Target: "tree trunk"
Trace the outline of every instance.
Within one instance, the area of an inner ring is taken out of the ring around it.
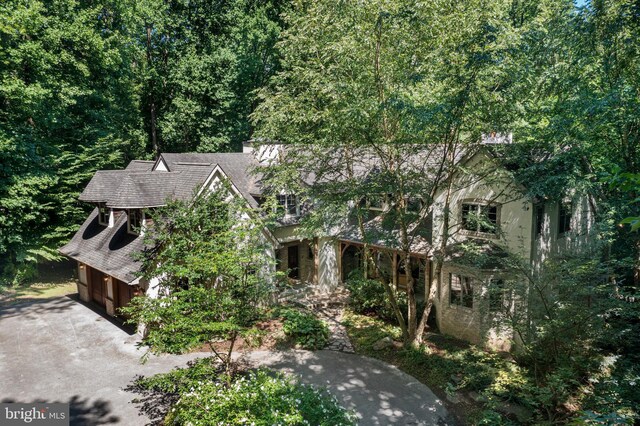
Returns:
[[[159,158],[160,150],[157,139],[156,108],[154,96],[154,83],[153,78],[149,78],[149,102],[150,124],[150,137],[153,151],[156,159]],[[150,68],[152,67],[151,33],[152,29],[151,25],[147,24],[146,28],[147,34],[147,63]]]
[[[408,315],[407,321],[408,329],[408,340],[406,343],[412,344],[416,339],[417,320],[415,290],[414,280],[412,274],[412,265],[411,256],[405,253],[404,258],[405,271],[407,278],[407,293]]]
[[[454,149],[455,145],[450,143],[450,157],[451,170],[448,171],[449,175],[447,179],[447,189],[443,212],[443,223],[442,236],[436,260],[436,266],[434,276],[435,284],[431,282],[427,301],[418,325],[415,338],[412,343],[413,346],[418,346],[422,343],[427,321],[433,306],[437,286],[441,284],[441,274],[448,243],[450,215],[449,213],[452,189],[452,176],[455,156]]]

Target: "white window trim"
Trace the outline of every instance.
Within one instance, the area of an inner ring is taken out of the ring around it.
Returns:
[[[127,233],[134,235],[143,235],[145,226],[145,216],[143,211],[139,209],[126,209],[127,219]],[[132,227],[131,220],[131,213],[136,211],[140,211],[140,219],[139,230],[137,231]]]
[[[499,235],[501,227],[501,209],[502,205],[500,203],[478,199],[466,199],[459,202],[459,215],[458,213],[460,227],[460,231],[466,235],[490,238],[499,238]],[[463,205],[473,205],[481,207],[496,207],[496,219],[495,230],[492,232],[485,232],[478,230],[472,230],[464,228],[463,215]]]
[[[105,226],[109,226],[110,218],[110,211],[111,210],[106,207],[106,203],[98,203],[98,223],[101,225]],[[103,214],[101,213],[101,209],[103,209],[104,207],[105,213],[104,217],[105,216],[106,220],[102,220],[103,218]]]
[[[284,206],[280,204],[280,199],[277,200],[277,205],[276,209],[284,207],[284,218],[300,217],[300,205],[298,196],[295,194],[282,193],[277,195],[280,197],[284,197],[285,201]],[[290,213],[289,208],[289,203],[290,197],[294,197],[296,206],[295,207],[295,214]]]

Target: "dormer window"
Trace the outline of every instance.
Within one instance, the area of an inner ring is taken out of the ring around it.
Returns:
[[[494,204],[489,204],[465,202],[461,206],[461,223],[464,230],[480,233],[489,234],[493,234],[497,233],[498,227],[498,217],[499,207]]]
[[[107,226],[109,225],[109,217],[110,213],[108,207],[107,209],[106,203],[98,203],[98,222],[100,225]]]
[[[284,212],[285,216],[299,216],[300,212],[299,211],[299,206],[297,196],[290,194],[284,195],[278,195],[277,198],[279,209]]]
[[[127,229],[130,234],[139,235],[142,224],[142,214],[141,210],[137,209],[128,209],[127,212]]]

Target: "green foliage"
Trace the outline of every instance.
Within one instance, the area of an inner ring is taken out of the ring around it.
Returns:
[[[387,296],[384,286],[379,280],[369,279],[363,278],[361,273],[357,273],[350,275],[349,279],[345,282],[345,286],[349,289],[350,294],[349,303],[356,313],[367,314],[372,313],[387,321],[397,322],[396,316]],[[406,294],[402,292],[396,293],[396,299],[405,317],[407,313],[407,305]]]
[[[229,369],[234,342],[239,334],[258,319],[272,282],[270,261],[266,255],[262,223],[258,220],[251,220],[251,214],[243,211],[244,203],[237,197],[228,197],[230,189],[223,184],[217,191],[203,194],[189,203],[176,201],[154,212],[154,226],[147,231],[145,241],[148,248],[142,259],[145,278],[154,283],[159,297],[150,298],[144,297],[134,298],[130,305],[121,311],[130,316],[132,322],[146,325],[146,336],[141,342],[155,353],[179,353],[206,344]],[[229,340],[229,348],[226,354],[219,353],[211,342],[215,340]]]
[[[302,384],[296,380],[277,373],[272,373],[267,370],[258,370],[250,373],[246,377],[238,376],[231,385],[213,381],[194,381],[190,390],[181,393],[179,401],[169,412],[165,419],[166,425],[212,425],[216,424],[233,425],[245,424],[266,425],[280,424],[285,425],[321,425],[332,426],[356,424],[355,416],[340,406],[337,400],[326,391]]]
[[[214,381],[218,379],[220,371],[215,365],[211,358],[200,358],[189,362],[187,368],[177,368],[167,373],[158,374],[148,377],[138,377],[133,384],[135,388],[152,391],[156,391],[177,396],[183,393],[189,392],[195,383]]]
[[[77,203],[77,196],[96,169],[122,165],[125,158],[143,153],[139,150],[141,138],[131,62],[131,44],[125,41],[128,22],[126,9],[133,4],[127,0],[86,2],[41,0],[7,0],[0,5],[0,136],[0,279],[18,284],[34,274],[36,261],[51,260],[53,251],[73,232],[88,211]]]
[[[318,319],[312,314],[308,313],[292,308],[282,309],[281,314],[283,318],[283,331],[287,337],[294,339],[295,343],[304,349],[311,349],[309,350],[322,349],[328,341],[329,333],[327,325],[322,321]]]
[[[150,136],[148,148],[156,151],[175,152],[195,151],[206,152],[238,150],[242,141],[250,138],[253,132],[247,117],[257,105],[253,92],[265,84],[270,76],[278,69],[278,59],[275,45],[282,24],[279,17],[287,3],[280,1],[256,2],[248,0],[215,2],[208,0],[187,2],[144,2],[138,13],[131,37],[137,44],[141,70],[138,76],[141,86],[141,111],[145,119],[145,129]]]
[[[4,284],[19,284],[35,273],[34,263],[49,259],[36,253],[55,250],[69,238],[86,216],[89,206],[78,203],[78,195],[97,169],[122,168],[132,158],[151,158],[160,149],[173,152],[237,150],[241,141],[251,138],[253,130],[247,117],[258,104],[253,90],[262,87],[279,66],[275,46],[282,24],[279,16],[288,2],[212,1],[169,2],[122,0],[101,0],[89,2],[74,0],[7,0],[0,4],[0,278]],[[150,111],[152,104],[154,109],[153,124]],[[151,31],[148,45],[147,26]]]

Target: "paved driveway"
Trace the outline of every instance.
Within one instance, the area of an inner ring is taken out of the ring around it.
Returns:
[[[123,390],[137,375],[148,375],[169,370],[203,354],[153,357],[144,365],[140,364],[141,351],[136,348],[137,337],[127,332],[87,306],[67,297],[31,302],[0,309],[0,402],[67,402],[71,404],[72,424],[85,425],[120,424],[133,426],[147,424],[148,418],[139,415],[137,407],[130,401],[136,396]],[[253,353],[250,358],[255,365],[266,365],[300,374],[309,383],[326,385],[342,400],[343,404],[357,411],[363,425],[412,424],[451,424],[441,403],[429,389],[411,377],[384,363],[356,355],[325,351],[315,352],[293,351],[282,353]]]

